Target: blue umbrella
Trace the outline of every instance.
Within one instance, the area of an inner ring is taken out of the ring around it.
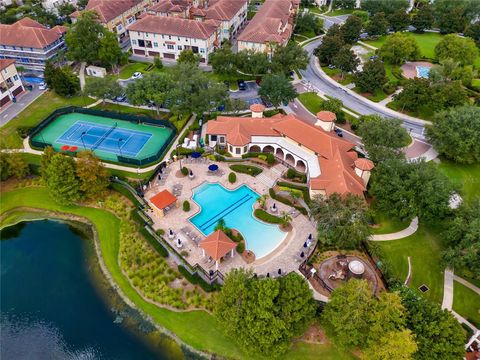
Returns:
[[[197,159],[195,158],[199,158],[201,157],[201,153],[197,152],[192,152],[191,155],[192,158]]]
[[[208,170],[213,171],[219,170],[218,169],[218,165],[214,164],[210,164],[212,165],[209,165]]]

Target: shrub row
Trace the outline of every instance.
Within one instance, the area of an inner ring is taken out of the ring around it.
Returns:
[[[231,172],[230,174],[229,172],[228,181],[233,184],[234,183],[236,182],[237,178],[236,179],[236,174],[233,172]]]
[[[158,253],[166,259],[169,255],[168,251],[149,233],[144,225],[141,225],[139,231],[143,236]]]
[[[307,182],[307,178],[306,174],[302,173],[299,172],[291,168],[290,168],[287,170],[286,177],[291,180],[296,180],[302,183],[306,183]]]
[[[269,165],[273,165],[275,162],[275,158],[273,154],[271,153],[266,153],[250,152],[243,155],[242,154],[242,158],[246,159],[247,158],[254,158],[262,156],[266,156],[266,160]]]
[[[247,174],[255,177],[256,176],[260,174],[263,170],[260,168],[254,166],[248,165],[232,165],[231,164],[230,169],[236,172],[241,173]]]
[[[276,194],[274,190],[271,187],[269,190],[269,194],[271,198],[289,206],[291,206],[295,208],[297,210],[304,215],[307,215],[308,213],[307,209],[301,206],[295,205],[288,199],[280,195]]]
[[[257,218],[265,222],[273,224],[281,224],[281,225],[285,224],[285,221],[281,218],[277,216],[271,214],[262,209],[255,209],[254,214]]]
[[[207,292],[211,292],[220,290],[221,286],[217,283],[213,284],[208,283],[202,278],[197,274],[192,275],[184,266],[180,265],[178,265],[178,270],[189,282],[193,284],[198,285],[205,291]]]
[[[293,184],[285,182],[278,182],[277,185],[280,186],[289,188],[302,191],[303,197],[303,198],[307,204],[310,204],[311,200],[309,191],[308,187],[300,185]]]

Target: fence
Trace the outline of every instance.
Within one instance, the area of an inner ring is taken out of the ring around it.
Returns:
[[[150,118],[146,116],[142,116],[122,113],[118,112],[83,108],[71,106],[57,109],[53,112],[29,132],[30,141],[31,147],[43,150],[46,146],[53,146],[50,143],[31,139],[60,116],[71,113],[78,113],[96,116],[113,118],[137,124],[141,124],[141,123],[169,128],[171,131],[170,135],[160,149],[155,153],[149,155],[142,159],[135,158],[119,155],[117,155],[117,162],[128,165],[143,166],[154,162],[161,158],[164,154],[176,135],[176,127],[166,120],[159,120]]]
[[[169,256],[174,260],[176,264],[182,266],[193,276],[197,275],[203,279],[206,283],[212,284],[216,282],[220,283],[224,283],[224,277],[222,273],[217,270],[208,272],[198,264],[192,265],[185,260],[183,256],[162,237],[158,235],[152,227],[153,221],[145,211],[145,208],[149,208],[149,206],[145,199],[138,195],[137,191],[129,184],[119,179],[114,177],[112,181],[122,186],[134,196],[141,205],[137,209],[137,213],[144,221],[144,226],[148,233],[167,251]]]

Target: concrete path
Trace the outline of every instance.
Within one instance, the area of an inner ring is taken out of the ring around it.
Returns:
[[[303,279],[304,277],[310,289],[312,290],[314,299],[325,303],[329,302],[329,298],[326,296],[317,292],[313,287],[310,282],[306,279],[302,273],[297,269],[295,272],[299,274]]]
[[[453,289],[454,274],[453,270],[447,268],[444,272],[444,288],[442,305],[442,309],[452,310],[453,302],[453,294],[454,296]]]
[[[412,274],[412,269],[411,258],[409,255],[407,259],[408,263],[408,273],[406,278],[404,282],[404,286],[406,286],[410,283]]]
[[[461,323],[466,325],[475,333],[480,330],[475,327],[475,326],[463,317],[457,313],[455,311],[451,310],[452,313],[457,320]]]
[[[82,61],[79,72],[80,86],[82,91],[84,90],[85,84],[85,73],[86,63]]]
[[[20,113],[33,102],[39,97],[44,94],[45,90],[39,90],[37,84],[35,84],[33,90],[24,92],[24,94],[17,97],[17,103],[12,103],[0,112],[0,127],[5,125]]]
[[[456,275],[454,275],[454,280],[467,287],[478,294],[479,296],[480,294],[480,288],[471,283],[464,279]]]
[[[382,234],[372,235],[370,239],[372,241],[389,241],[401,239],[409,236],[413,234],[417,231],[418,227],[418,217],[415,217],[411,222],[409,226],[405,229],[395,233],[386,234]]]

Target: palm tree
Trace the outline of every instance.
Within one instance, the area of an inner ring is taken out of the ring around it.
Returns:
[[[265,194],[261,196],[257,199],[257,201],[259,204],[260,208],[265,209],[266,207],[266,203],[269,196],[266,194]]]
[[[292,218],[290,214],[285,211],[282,211],[281,216],[281,218],[284,222],[283,226],[285,227],[289,225],[292,220]]]

